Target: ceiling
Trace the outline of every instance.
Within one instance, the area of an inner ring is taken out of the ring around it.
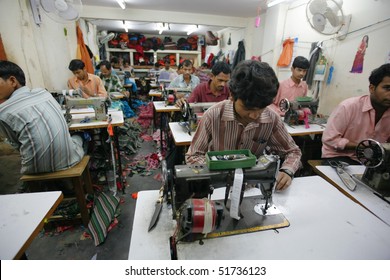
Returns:
[[[267,0],[237,0],[233,1],[225,0],[125,0],[126,4],[126,9],[133,9],[152,10],[178,12],[195,13],[211,15],[250,18],[254,18],[257,14],[258,7],[260,7],[260,11],[265,12]],[[158,34],[156,26],[156,22],[148,22],[130,21],[126,20],[126,25],[130,32],[135,32],[151,34]],[[123,22],[121,19],[116,20],[98,19],[87,19],[92,23],[96,25],[98,30],[119,31],[124,31]],[[166,35],[186,35],[188,30],[195,25],[175,24],[170,22],[169,29],[162,32]],[[115,0],[81,0],[84,6],[95,6],[115,8],[121,9]],[[193,34],[204,34],[209,30],[215,32],[227,27],[197,25],[197,30]]]

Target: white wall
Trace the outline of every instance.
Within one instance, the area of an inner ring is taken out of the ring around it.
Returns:
[[[265,32],[264,37],[265,42],[274,37],[278,37],[276,46],[273,51],[275,55],[270,63],[276,69],[279,79],[283,80],[291,75],[290,68],[284,69],[279,69],[276,64],[281,52],[283,40],[289,38],[298,38],[298,42],[294,48],[294,55],[302,55],[309,58],[311,42],[324,41],[324,52],[329,61],[333,61],[334,69],[332,83],[328,86],[323,83],[323,90],[320,96],[320,105],[319,112],[326,114],[330,114],[335,107],[343,100],[349,97],[368,94],[368,78],[372,70],[385,63],[390,51],[390,20],[377,24],[379,22],[390,18],[390,1],[386,0],[344,0],[343,8],[344,14],[352,14],[352,19],[348,34],[345,40],[340,41],[335,39],[335,36],[325,36],[313,30],[307,21],[306,16],[306,6],[307,0],[299,0],[287,6],[285,13],[271,14],[271,8],[267,14],[267,26],[273,26],[278,21],[278,17],[286,21],[279,26],[283,29],[270,32]],[[349,73],[355,56],[356,51],[364,35],[369,35],[369,44],[365,56],[363,73],[359,74],[355,74]],[[272,46],[264,47],[263,45],[263,50],[272,49]]]

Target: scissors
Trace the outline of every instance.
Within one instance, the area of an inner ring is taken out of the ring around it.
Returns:
[[[353,179],[351,175],[344,170],[344,167],[348,166],[348,163],[342,162],[343,161],[328,160],[329,165],[333,167],[336,171],[338,175],[342,181],[349,190],[354,191],[356,188],[356,183]]]

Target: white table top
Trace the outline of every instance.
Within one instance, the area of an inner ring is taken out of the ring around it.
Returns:
[[[358,183],[356,188],[353,192],[347,188],[341,180],[334,169],[330,166],[317,166],[315,167],[327,177],[353,197],[368,209],[380,218],[390,226],[390,204],[383,200],[373,193],[373,191],[362,184]],[[363,174],[366,166],[358,166],[360,165],[352,166],[353,165],[345,167],[346,171],[351,174]]]
[[[1,218],[0,231],[0,259],[3,260],[16,259],[20,258],[42,228],[44,224],[44,219],[50,217],[63,198],[62,192],[58,191],[51,192],[43,192],[1,195],[0,196],[0,214]]]
[[[91,107],[86,107],[84,108],[73,108],[70,110],[70,114],[82,114],[93,113],[95,112],[93,108]],[[118,111],[118,109],[116,109],[108,108],[108,112]],[[66,111],[66,110],[62,110],[62,111],[65,115]]]
[[[292,259],[390,259],[390,227],[365,209],[352,201],[319,176],[305,177],[295,178],[291,186],[285,191],[275,193],[273,199],[275,204],[290,222],[290,226],[278,229],[278,233],[272,230],[268,230],[205,240],[202,246],[199,242],[189,243],[178,243],[178,259],[206,259],[210,260],[231,259],[266,259],[270,260],[281,259],[285,260]],[[170,259],[169,237],[173,234],[176,223],[165,203],[158,223],[151,232],[147,232],[159,191],[140,191],[138,195],[134,219],[129,255],[129,259]],[[218,199],[223,197],[224,189],[215,189],[212,199]]]
[[[195,132],[192,132],[191,135],[189,133],[185,132],[184,128],[178,123],[180,122],[170,122],[169,125],[169,127],[172,133],[174,140],[176,146],[189,146],[191,143],[193,136]]]
[[[153,103],[155,110],[157,113],[166,112],[170,112],[181,111],[181,108],[177,107],[174,105],[167,105],[166,106],[165,101],[154,101]]]
[[[288,132],[291,136],[300,136],[314,134],[322,134],[325,129],[325,125],[311,124],[308,125],[310,126],[309,128],[305,128],[305,125],[295,125],[291,126],[285,123],[284,124]]]
[[[76,114],[72,114],[72,123],[69,127],[69,130],[79,130],[88,129],[103,128],[108,126],[108,121],[101,121],[93,120],[94,116],[95,118],[95,114],[94,112],[92,113]],[[111,114],[112,118],[112,125],[115,126],[120,126],[124,124],[124,120],[123,113],[122,111],[115,110],[117,111],[110,111],[107,113]],[[80,121],[84,119],[86,117],[93,119],[89,122],[85,123],[80,123]]]

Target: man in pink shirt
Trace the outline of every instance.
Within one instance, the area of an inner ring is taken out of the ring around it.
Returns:
[[[310,62],[305,58],[301,56],[297,56],[294,60],[291,68],[292,74],[290,78],[281,82],[279,88],[277,95],[272,103],[269,107],[283,117],[284,113],[279,109],[279,104],[281,100],[285,98],[290,101],[294,101],[298,97],[303,97],[307,95],[308,87],[307,83],[304,81],[302,81],[303,77],[305,76],[310,65]]]
[[[361,96],[349,98],[340,103],[332,113],[329,118],[323,134],[322,141],[323,145],[322,150],[322,158],[326,159],[330,159],[342,160],[350,163],[359,164],[355,151],[357,145],[362,141],[368,139],[373,139],[381,143],[390,142],[390,63],[387,63],[372,71],[369,80],[369,89],[370,95]]]

